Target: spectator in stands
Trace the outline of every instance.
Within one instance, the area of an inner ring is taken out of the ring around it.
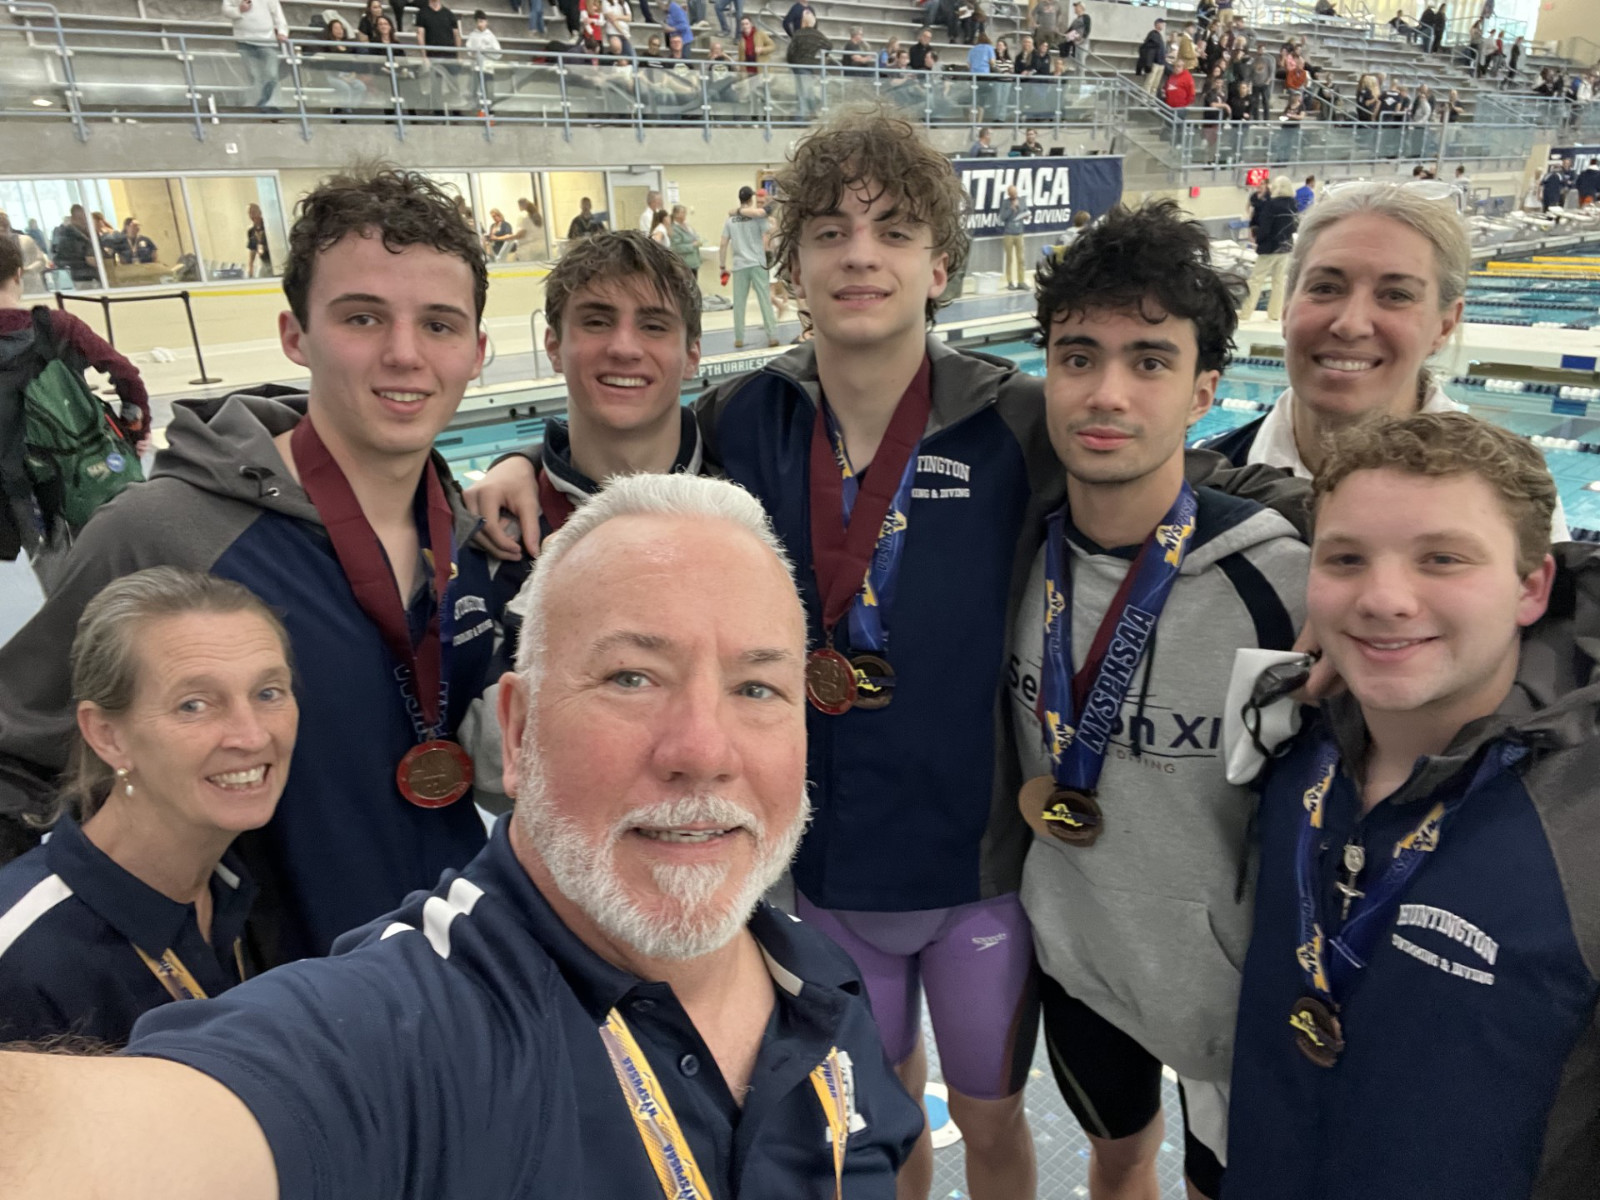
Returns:
[[[1359,79],[1354,100],[1358,121],[1372,122],[1377,120],[1380,92],[1376,76],[1371,74],[1364,74]]]
[[[1026,290],[1026,279],[1024,253],[1024,237],[1026,226],[1027,205],[1020,199],[1018,188],[1013,184],[1007,187],[1005,195],[1000,204],[998,214],[1001,228],[1007,290],[1019,291]]]
[[[891,36],[888,40],[885,47],[877,56],[877,65],[881,71],[892,67],[901,48],[901,39],[897,36]]]
[[[1059,48],[1060,55],[1065,58],[1076,59],[1081,48],[1087,51],[1092,25],[1091,19],[1082,0],[1075,0],[1073,7],[1073,18],[1066,31]]]
[[[248,76],[250,88],[253,94],[252,106],[261,111],[271,110],[277,84],[281,45],[289,40],[289,27],[279,0],[222,0],[222,13],[232,21],[232,35]]]
[[[1165,18],[1156,18],[1151,29],[1146,35],[1138,50],[1135,73],[1142,80],[1145,90],[1152,95],[1156,94],[1167,60],[1167,47],[1164,32]]]
[[[798,70],[794,71],[799,112],[802,119],[809,119],[817,106],[818,78],[815,68],[819,66],[823,52],[833,49],[831,40],[817,28],[815,13],[808,9],[802,14],[800,28],[793,34],[786,52],[786,61]]]
[[[67,270],[74,283],[98,284],[100,280],[94,259],[94,244],[90,234],[87,216],[82,205],[74,204],[69,214],[55,230],[51,243],[51,256],[58,268]]]
[[[1200,29],[1209,37],[1213,30],[1218,14],[1217,0],[1199,0],[1196,9],[1196,22]]]
[[[1429,47],[1431,53],[1442,53],[1448,20],[1446,0],[1441,0],[1434,11],[1431,43]]]
[[[862,26],[851,26],[849,37],[841,49],[840,60],[845,67],[859,70],[871,68],[875,60],[875,56],[866,41]]]
[[[746,67],[747,74],[754,75],[757,71],[755,64],[767,62],[775,52],[776,48],[774,41],[764,30],[757,27],[752,18],[747,15],[740,18],[739,25],[740,56],[743,62],[753,65]]]
[[[1579,196],[1579,207],[1584,208],[1593,205],[1600,194],[1600,158],[1592,157],[1587,167],[1577,175],[1576,184]]]
[[[366,42],[377,41],[377,21],[383,14],[382,0],[368,0],[357,26],[359,40]]]
[[[1524,38],[1519,35],[1515,39],[1509,53],[1506,72],[1502,82],[1502,87],[1508,88],[1514,85],[1516,75],[1524,49]]]
[[[0,1042],[79,1036],[113,1047],[125,1044],[137,1018],[164,1003],[215,996],[246,978],[245,922],[257,889],[230,844],[241,831],[263,827],[273,816],[286,779],[298,728],[288,634],[265,604],[239,583],[191,571],[159,566],[114,579],[86,606],[71,647],[71,692],[77,706],[71,765],[55,808],[51,840],[0,869],[0,1015]],[[53,883],[58,900],[40,906],[40,886]]]
[[[735,348],[743,348],[746,311],[750,292],[754,291],[769,346],[779,345],[770,291],[771,281],[767,265],[770,234],[768,218],[761,209],[753,207],[754,190],[746,185],[739,192],[739,208],[726,220],[720,244],[719,262],[724,279],[732,281]]]
[[[1303,184],[1295,193],[1296,209],[1297,213],[1302,213],[1312,206],[1316,198],[1315,186],[1316,180],[1314,175],[1308,175]]]
[[[917,72],[910,67],[910,51],[903,48],[897,52],[894,62],[884,75],[884,91],[891,102],[900,107],[916,109],[923,106],[925,93],[922,84],[923,72]]]
[[[330,112],[349,113],[367,102],[367,89],[363,81],[364,65],[360,61],[362,49],[358,38],[352,35],[341,18],[332,15],[314,42],[301,45],[301,56],[319,55],[323,58],[320,77],[333,92],[333,102]]]
[[[1052,44],[1058,36],[1060,16],[1060,7],[1059,0],[1036,0],[1030,7],[1030,12],[1025,24],[1031,27],[1036,42],[1043,44]]]
[[[1195,96],[1195,85],[1191,72],[1179,62],[1168,75],[1163,90],[1163,100],[1171,109],[1185,109],[1193,103]]]
[[[968,157],[985,158],[998,157],[998,151],[992,144],[992,130],[986,126],[980,128],[975,141],[968,152]]]
[[[986,31],[978,34],[967,54],[967,66],[970,73],[977,75],[991,74],[994,57],[994,47]]]
[[[811,12],[815,17],[815,10],[807,0],[795,0],[786,13],[781,23],[782,30],[785,36],[792,38],[801,28],[803,15],[807,12]]]
[[[619,38],[625,54],[632,55],[631,30],[631,10],[626,0],[601,0],[602,33],[608,44],[611,37]]]
[[[1248,292],[1240,314],[1240,321],[1254,320],[1256,308],[1264,286],[1271,282],[1267,320],[1277,323],[1281,318],[1286,298],[1285,280],[1298,212],[1293,184],[1287,176],[1278,175],[1271,180],[1268,198],[1260,203],[1256,226],[1256,261],[1251,271]]]
[[[1195,39],[1199,28],[1193,23],[1189,23],[1179,34],[1173,55],[1176,67],[1192,74],[1198,68],[1200,59]]]
[[[570,224],[567,236],[568,240],[574,240],[585,237],[604,231],[606,227],[605,222],[592,212],[592,200],[586,196],[580,199],[580,212],[575,216]]]
[[[1415,125],[1425,125],[1432,120],[1433,112],[1433,107],[1430,90],[1426,84],[1419,84],[1412,102],[1409,117],[1410,122]]]
[[[1472,22],[1465,48],[1460,53],[1459,60],[1461,64],[1481,76],[1482,72],[1480,65],[1483,59],[1484,28],[1482,18]]]
[[[1012,154],[1025,157],[1034,156],[1043,156],[1047,153],[1046,148],[1038,141],[1038,130],[1031,127],[1025,130],[1024,142],[1014,147]]]
[[[1465,111],[1456,89],[1450,89],[1447,101],[1440,108],[1440,120],[1444,123],[1456,123],[1464,117]]]
[[[1250,63],[1251,105],[1250,119],[1265,120],[1270,116],[1270,100],[1276,72],[1276,64],[1274,57],[1263,42],[1256,41]]]
[[[419,8],[414,17],[415,39],[427,67],[426,80],[433,99],[435,115],[443,116],[451,108],[461,105],[460,92],[462,77],[457,60],[457,50],[464,44],[457,16],[439,0],[427,0],[426,6]]]
[[[668,36],[675,34],[683,39],[683,44],[686,49],[692,46],[694,36],[689,15],[680,0],[669,0],[662,26]]]
[[[925,26],[918,34],[915,42],[909,49],[909,65],[911,69],[920,71],[928,69],[927,56],[932,47],[932,31]]]
[[[1488,52],[1479,72],[1481,78],[1486,74],[1492,77],[1497,76],[1505,62],[1505,51],[1502,31],[1496,30],[1488,47]]]
[[[977,0],[955,0],[948,30],[950,42],[971,45],[978,33],[986,30],[986,15]]]

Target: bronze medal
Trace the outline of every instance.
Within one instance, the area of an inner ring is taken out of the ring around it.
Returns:
[[[1295,1031],[1296,1043],[1301,1052],[1314,1064],[1326,1068],[1334,1066],[1345,1047],[1340,1021],[1321,1000],[1314,997],[1302,997],[1292,1006],[1289,1023]]]
[[[882,657],[876,654],[864,653],[855,655],[850,659],[856,690],[855,707],[868,710],[882,709],[891,703],[895,682],[895,673],[891,665]]]
[[[830,646],[812,651],[806,661],[805,677],[807,697],[814,707],[828,715],[840,715],[850,710],[857,702],[858,694],[855,672],[849,660]]]
[[[474,773],[472,761],[466,751],[457,743],[440,739],[434,739],[415,746],[407,752],[397,767],[396,784],[401,793],[410,803],[423,808],[444,808],[454,803],[470,790]]]
[[[1098,803],[1092,796],[1077,790],[1059,787],[1051,776],[1040,776],[1028,781],[1019,792],[1019,806],[1025,819],[1036,832],[1074,846],[1087,847],[1095,844],[1103,828],[1102,811]]]

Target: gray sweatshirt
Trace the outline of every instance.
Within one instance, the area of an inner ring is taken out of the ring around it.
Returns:
[[[1292,639],[1302,622],[1309,552],[1285,517],[1250,502],[1201,487],[1194,540],[1121,711],[1097,790],[1105,821],[1101,839],[1086,849],[1035,836],[1024,866],[1021,900],[1032,922],[1040,967],[1067,990],[1187,1079],[1225,1082],[1229,1075],[1240,972],[1249,938],[1253,896],[1242,886],[1255,794],[1225,782],[1221,738],[1223,701],[1236,647]],[[1045,554],[1040,548],[1014,630],[1010,709],[1024,778],[1050,773],[1033,704],[1041,673]],[[1130,565],[1129,556],[1101,550],[1071,533],[1073,670],[1080,668],[1107,606]],[[1254,581],[1257,601],[1247,606],[1242,588]]]

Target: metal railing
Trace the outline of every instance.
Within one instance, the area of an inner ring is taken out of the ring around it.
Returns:
[[[401,139],[419,122],[471,125],[489,139],[498,126],[557,126],[570,141],[574,125],[631,126],[641,141],[652,126],[699,127],[709,141],[715,128],[759,126],[770,139],[775,128],[806,124],[834,105],[871,98],[899,108],[930,126],[1039,123],[1102,131],[1108,110],[1097,94],[1105,85],[1080,73],[1022,79],[949,70],[911,71],[832,64],[792,65],[504,50],[487,56],[463,50],[292,39],[280,46],[266,94],[251,80],[232,37],[119,30],[102,45],[93,28],[65,30],[49,4],[19,0],[11,7],[48,17],[49,29],[31,26],[0,59],[0,117],[38,121],[70,118],[80,140],[89,139],[92,120],[183,121],[203,141],[210,126],[236,118],[294,120],[307,140],[319,123],[385,124]]]

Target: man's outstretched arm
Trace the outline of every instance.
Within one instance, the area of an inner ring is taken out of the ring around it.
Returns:
[[[88,1057],[9,1052],[0,1054],[0,1194],[8,1200],[216,1200],[277,1200],[277,1173],[265,1135],[245,1104],[224,1086],[194,1068],[154,1058]]]

